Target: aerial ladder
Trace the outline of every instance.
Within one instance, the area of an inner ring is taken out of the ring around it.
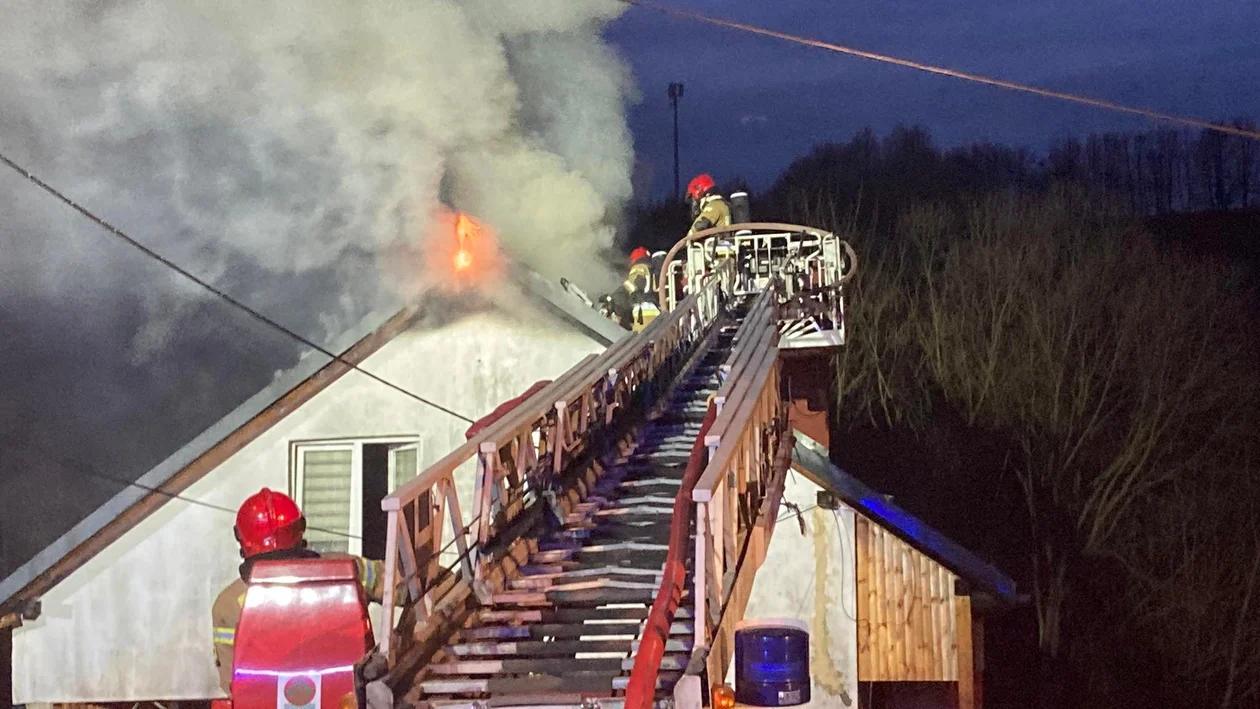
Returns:
[[[663,314],[645,328],[584,359],[553,381],[541,382],[470,428],[466,442],[381,501],[387,520],[386,576],[378,645],[354,665],[354,694],[324,695],[321,706],[416,707],[471,709],[512,706],[638,709],[670,704],[691,709],[710,703],[710,686],[720,684],[733,658],[735,633],[772,534],[793,446],[790,395],[784,369],[811,357],[828,359],[845,341],[843,288],[857,266],[852,249],[832,233],[791,224],[750,223],[707,229],[679,242],[667,255],[658,280]],[[734,255],[715,258],[706,244],[719,237],[735,243]]]

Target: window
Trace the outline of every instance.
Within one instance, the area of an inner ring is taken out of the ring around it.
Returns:
[[[417,438],[389,438],[295,443],[292,447],[292,488],[307,520],[306,538],[310,547],[316,551],[349,553],[377,559],[383,558],[385,549],[386,519],[380,508],[381,499],[418,474],[420,454]]]
[[[314,445],[297,447],[297,500],[306,518],[308,530],[306,536],[310,548],[321,552],[334,551],[360,553],[361,549],[352,549],[352,536],[361,538],[361,525],[354,523],[351,511],[361,506],[361,500],[354,494],[356,445],[350,444],[334,446]]]

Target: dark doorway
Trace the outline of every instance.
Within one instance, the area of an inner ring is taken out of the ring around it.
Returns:
[[[389,451],[391,446],[387,444],[367,444],[363,446],[362,511],[362,557],[379,560],[384,559],[386,550],[387,516],[381,509],[381,500],[388,495],[389,475]]]

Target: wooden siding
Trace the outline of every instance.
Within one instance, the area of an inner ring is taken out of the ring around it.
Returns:
[[[960,666],[957,602],[954,593],[955,575],[870,520],[858,514],[856,518],[858,624],[858,681],[958,681]],[[966,671],[970,673],[970,643],[964,651],[967,656]]]

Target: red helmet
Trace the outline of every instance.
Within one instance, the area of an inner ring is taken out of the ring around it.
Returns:
[[[711,175],[706,173],[696,176],[689,184],[687,190],[688,195],[694,199],[699,199],[715,187],[715,182]]]
[[[629,258],[631,265],[639,261],[650,257],[650,252],[644,247],[640,246],[631,251]]]
[[[247,558],[267,552],[298,547],[302,542],[305,529],[305,520],[297,504],[287,495],[264,488],[259,492],[246,499],[238,510],[234,532],[241,546],[242,555]]]

